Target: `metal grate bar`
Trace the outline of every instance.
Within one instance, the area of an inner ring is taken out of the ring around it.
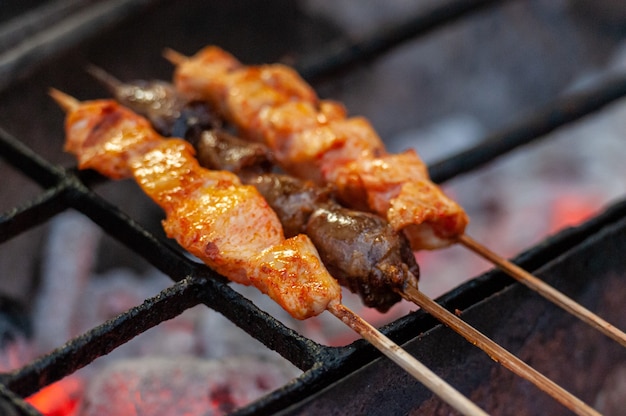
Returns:
[[[57,187],[44,192],[24,207],[15,208],[0,216],[0,244],[26,231],[44,223],[52,217],[62,211],[66,208],[64,201],[64,189]]]
[[[55,7],[41,9],[39,14],[29,15],[30,20],[34,17],[40,23],[38,32],[23,39],[21,33],[15,31],[3,34],[0,40],[2,44],[10,43],[12,47],[0,52],[0,90],[6,87],[16,79],[23,78],[34,70],[37,64],[41,64],[56,54],[64,51],[113,24],[141,10],[151,4],[153,0],[113,0],[115,1],[97,2],[89,7],[83,7],[76,11],[70,7],[70,13],[62,19],[63,9],[59,10]],[[26,23],[18,21],[17,26]],[[65,6],[59,3],[59,7]]]
[[[42,416],[39,412],[29,404],[27,403],[14,393],[1,384],[0,385],[0,413],[4,416]]]
[[[113,350],[143,332],[166,320],[173,318],[187,309],[196,305],[199,301],[195,295],[199,286],[206,284],[201,280],[187,278],[166,289],[156,296],[148,299],[141,305],[133,308],[113,319],[68,342],[68,343],[47,355],[12,373],[2,375],[1,382],[18,395],[25,397],[34,393],[41,388],[74,372]]]
[[[0,154],[6,161],[43,187],[50,187],[60,182],[65,176],[64,170],[60,167],[54,165],[36,153],[22,142],[1,128],[0,129]]]
[[[308,370],[317,363],[326,361],[328,357],[337,355],[335,348],[323,346],[301,335],[295,331],[287,327],[270,315],[256,307],[252,302],[235,291],[225,284],[218,286],[204,287],[199,294],[200,301],[207,306],[219,312],[240,328],[302,370]]]
[[[447,2],[429,10],[423,11],[413,18],[389,28],[381,30],[366,38],[358,41],[346,40],[338,41],[324,48],[324,51],[318,54],[302,58],[295,66],[296,70],[306,79],[311,82],[351,68],[358,64],[377,58],[393,48],[416,37],[423,35],[481,11],[494,4],[503,4],[503,1],[485,0],[457,0]]]
[[[521,122],[502,131],[491,135],[486,138],[478,145],[470,149],[459,153],[440,162],[430,165],[429,170],[432,179],[437,183],[442,183],[458,175],[474,170],[519,147],[539,139],[560,127],[573,122],[601,109],[626,95],[626,75],[605,82],[593,88],[566,96],[535,112]]]
[[[175,280],[179,279],[183,276],[193,273],[198,265],[186,259],[182,252],[175,249],[149,232],[114,205],[101,198],[77,180],[73,180],[74,185],[68,193],[67,200],[68,205],[78,210],[87,216],[110,235],[146,259],[155,267]],[[215,273],[213,278],[220,278]]]

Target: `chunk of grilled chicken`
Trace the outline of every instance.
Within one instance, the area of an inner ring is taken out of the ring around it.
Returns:
[[[96,100],[82,103],[56,91],[53,95],[68,112],[66,120],[66,149],[77,157],[81,169],[94,169],[106,176],[116,179],[133,177],[148,196],[164,209],[166,217],[162,224],[168,236],[175,239],[184,248],[221,274],[238,283],[255,286],[270,297],[297,319],[303,319],[322,313],[329,305],[341,302],[341,290],[336,280],[328,273],[310,239],[305,234],[285,239],[280,222],[266,201],[253,186],[242,185],[237,176],[230,172],[209,170],[200,166],[189,143],[180,139],[165,139],[154,131],[149,121],[111,100]]]

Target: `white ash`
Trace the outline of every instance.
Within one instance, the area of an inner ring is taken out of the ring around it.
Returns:
[[[41,271],[41,283],[38,296],[35,303],[33,315],[37,317],[33,321],[36,344],[39,353],[46,352],[63,344],[72,336],[77,333],[76,320],[80,315],[76,315],[77,306],[89,281],[94,264],[99,240],[102,232],[98,227],[85,217],[73,211],[67,211],[58,215],[51,221],[48,242],[44,250]]]
[[[109,366],[96,376],[87,389],[82,408],[78,413],[82,416],[92,416],[106,414],[122,415],[124,414],[174,416],[182,415],[193,416],[211,416],[224,415],[283,385],[286,380],[295,376],[290,370],[286,370],[274,362],[266,362],[252,357],[239,357],[219,361],[188,358],[169,359],[165,358],[143,358],[132,360],[121,360]]]

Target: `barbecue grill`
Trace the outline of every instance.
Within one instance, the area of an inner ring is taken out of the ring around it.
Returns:
[[[35,13],[16,6],[6,10],[15,15],[1,19],[6,30],[0,32],[0,101],[0,151],[3,180],[0,225],[1,249],[20,261],[11,263],[4,257],[2,274],[22,279],[18,285],[2,281],[8,292],[26,300],[36,288],[36,279],[28,279],[48,222],[66,209],[81,212],[127,248],[120,249],[137,262],[146,261],[173,279],[172,285],[154,297],[14,371],[0,375],[0,400],[4,414],[27,415],[39,414],[22,399],[90,364],[143,332],[201,303],[216,311],[303,371],[297,379],[234,413],[238,415],[363,414],[449,414],[452,409],[381,355],[362,339],[345,346],[326,346],[304,337],[264,311],[231,287],[225,279],[189,258],[162,236],[158,211],[128,183],[110,183],[92,172],[77,172],[70,157],[63,154],[62,114],[46,94],[51,86],[86,99],[104,96],[100,86],[83,71],[88,62],[100,65],[123,79],[170,78],[171,66],[159,56],[166,45],[189,54],[208,43],[218,43],[246,62],[272,61],[298,50],[299,55],[290,57],[303,76],[327,90],[342,78],[410,41],[505,6],[492,1],[451,1],[423,10],[403,24],[385,28],[357,41],[342,39],[340,28],[299,13],[297,7],[276,2],[230,2],[219,7],[199,1],[122,0],[118,1],[49,2]],[[602,391],[613,388],[611,380],[616,369],[626,367],[626,352],[618,345],[521,286],[502,273],[494,270],[472,279],[440,297],[437,301],[592,406]],[[565,229],[517,256],[513,260],[620,328],[626,328],[624,309],[626,265],[626,202],[618,202],[578,227]],[[495,414],[567,414],[565,409],[533,386],[513,375],[428,315],[418,310],[381,327],[382,331],[485,410]],[[470,175],[495,159],[524,151],[524,146],[567,124],[600,111],[626,95],[626,76],[618,76],[589,88],[546,101],[473,146],[429,166],[434,181],[442,183],[461,175]],[[270,28],[266,22],[280,21],[281,28]],[[14,24],[29,21],[32,26]]]

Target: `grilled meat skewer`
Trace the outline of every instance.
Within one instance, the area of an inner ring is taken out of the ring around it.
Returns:
[[[396,231],[404,231],[414,250],[439,248],[455,243],[464,232],[469,219],[462,208],[442,192],[440,188],[430,181],[426,167],[414,150],[398,154],[388,154],[383,143],[368,121],[361,117],[347,118],[345,108],[339,103],[319,99],[313,90],[293,69],[280,65],[245,66],[231,55],[218,47],[208,46],[189,59],[169,50],[166,56],[176,64],[174,79],[175,87],[190,100],[204,100],[210,103],[222,117],[234,124],[245,138],[265,143],[272,151],[280,166],[289,173],[318,183],[335,185],[342,203],[357,209],[371,211],[387,219]]]
[[[200,132],[200,128],[192,120],[202,120],[187,109],[170,111],[177,106],[155,103],[153,107],[165,109],[169,116],[155,114],[160,120],[168,119],[170,123],[160,123],[166,130],[178,126],[187,126],[188,130],[178,131],[194,143],[201,163],[214,169],[226,166],[238,173],[244,182],[254,183],[278,214],[288,235],[306,231],[320,252],[320,256],[327,265],[344,265],[344,271],[329,270],[336,275],[354,270],[355,278],[341,284],[367,284],[373,278],[363,279],[357,277],[368,275],[373,266],[366,264],[367,270],[360,270],[352,264],[361,262],[345,262],[353,257],[344,248],[360,247],[360,252],[365,254],[372,241],[384,234],[368,223],[372,218],[384,223],[379,217],[368,214],[351,212],[342,208],[348,215],[342,216],[341,212],[327,207],[332,203],[328,188],[319,188],[310,182],[283,175],[268,174],[268,162],[270,158],[265,148],[230,135],[218,129]],[[578,414],[596,414],[591,408],[453,314],[419,292],[414,281],[399,287],[386,282],[384,295],[391,289],[395,290],[408,300],[420,306],[516,374],[531,382]],[[114,95],[123,100],[127,99],[121,92],[132,90],[133,86],[140,89],[135,90],[140,97],[159,97],[150,92],[150,82],[141,81],[125,85],[99,70],[98,78],[104,81]],[[257,158],[263,163],[257,164],[249,156],[251,148],[265,152],[266,156]],[[393,249],[393,254],[405,251],[404,255],[414,257],[405,239],[398,249]],[[367,305],[369,293],[366,286],[352,289],[360,294]],[[385,304],[380,292],[376,291],[375,306],[382,310]],[[157,88],[161,89],[164,83],[156,81]],[[365,226],[363,233],[359,233],[359,225]],[[361,240],[356,243],[352,240],[360,236]],[[385,230],[393,232],[387,224]],[[360,218],[359,214],[365,215],[366,219]],[[348,230],[347,235],[343,236],[344,230]],[[183,100],[174,98],[180,104]],[[384,280],[372,280],[379,283]],[[345,247],[335,247],[341,244]]]
[[[354,207],[366,208],[387,219],[394,229],[405,234],[414,250],[439,248],[460,243],[495,264],[520,282],[625,346],[626,334],[544,282],[490,251],[464,233],[469,220],[463,209],[430,180],[427,169],[415,151],[409,150],[399,154],[389,154],[371,125],[362,117],[347,118],[344,106],[335,102],[318,99],[314,91],[291,69],[282,65],[244,66],[231,55],[216,47],[206,47],[190,59],[171,51],[165,54],[176,66],[174,82],[177,88],[189,97],[206,100],[218,110],[222,117],[238,126],[247,138],[264,142],[268,145],[283,168],[294,175],[312,179],[319,183],[335,185],[342,202]],[[594,414],[593,410],[576,400],[555,395],[581,414]]]
[[[302,175],[312,175],[318,180],[336,185],[339,193],[346,202],[364,206],[386,218],[395,230],[402,230],[409,239],[413,249],[434,249],[458,242],[487,260],[492,262],[516,280],[626,347],[626,333],[536,277],[496,254],[464,233],[469,219],[460,206],[445,196],[439,188],[430,181],[426,167],[415,152],[409,151],[396,155],[386,153],[383,143],[366,120],[358,117],[346,118],[344,108],[339,104],[318,99],[313,91],[293,70],[281,65],[246,67],[229,54],[217,47],[206,47],[190,59],[170,50],[165,56],[176,64],[175,83],[178,89],[191,97],[207,100],[221,112],[222,116],[236,124],[253,139],[262,140],[271,148],[284,167]]]
[[[190,144],[182,139],[165,139],[154,131],[148,121],[111,100],[98,100],[81,103],[57,91],[52,95],[67,109],[66,129],[67,133],[66,150],[76,155],[81,169],[91,168],[113,179],[133,177],[148,196],[163,208],[166,214],[163,226],[168,236],[177,240],[180,245],[221,274],[240,284],[253,285],[269,296],[297,319],[304,319],[321,313],[334,303],[341,303],[341,291],[337,281],[326,271],[311,240],[303,234],[285,240],[280,222],[273,211],[254,187],[242,184],[235,174],[224,171],[213,171],[200,167]]]
[[[243,182],[255,186],[280,218],[286,238],[303,233],[307,234],[316,247],[324,264],[341,285],[360,295],[364,304],[384,312],[402,299],[400,294],[409,280],[416,286],[419,269],[414,256],[404,236],[395,232],[386,221],[376,215],[345,208],[333,201],[330,188],[322,188],[309,181],[269,172],[271,165],[269,152],[265,146],[245,141],[213,127],[219,124],[211,119],[209,110],[194,102],[186,103],[170,84],[159,81],[134,81],[123,83],[99,68],[90,68],[90,72],[106,86],[117,100],[149,118],[161,134],[184,137],[194,144],[200,164],[211,169],[235,171]]]

